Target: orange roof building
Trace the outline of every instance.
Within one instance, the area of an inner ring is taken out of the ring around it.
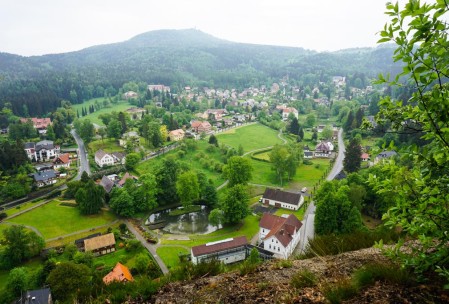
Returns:
[[[105,276],[103,278],[103,282],[107,285],[115,281],[118,282],[130,282],[134,281],[133,277],[127,267],[119,262],[118,262],[111,272],[110,272]]]

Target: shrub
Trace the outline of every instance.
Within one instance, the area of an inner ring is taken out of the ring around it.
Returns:
[[[5,212],[1,212],[3,213],[0,213],[0,221],[1,221],[6,218],[7,218],[7,214]]]
[[[311,165],[314,163],[312,161],[308,159],[304,159],[303,162],[304,165]]]
[[[352,280],[353,284],[356,288],[361,289],[369,285],[373,285],[375,281],[384,281],[389,282],[394,284],[405,285],[409,284],[411,282],[411,278],[409,274],[406,270],[400,268],[395,265],[388,264],[382,263],[372,263],[364,266],[353,273]]]
[[[293,275],[289,284],[293,287],[298,289],[308,287],[312,287],[316,285],[317,283],[317,279],[314,273],[313,273],[308,270],[302,270]]]
[[[326,299],[332,304],[336,303],[340,303],[345,300],[352,298],[358,293],[357,289],[353,286],[349,280],[344,280],[338,282],[334,284],[328,285],[323,288],[323,293]]]
[[[287,268],[291,268],[293,265],[292,261],[287,259],[281,259],[276,262],[275,267],[278,269]]]
[[[128,252],[132,252],[137,251],[142,249],[143,247],[139,240],[133,239],[126,241],[125,251],[126,250]]]

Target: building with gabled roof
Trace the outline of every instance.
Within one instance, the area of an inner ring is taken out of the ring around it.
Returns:
[[[33,290],[29,290],[25,293],[23,293],[22,297],[19,299],[11,303],[18,304],[51,304],[54,302],[53,301],[50,288],[43,288],[41,289]]]
[[[184,130],[180,129],[178,129],[170,131],[168,135],[169,135],[170,141],[179,141],[183,139],[185,135],[185,134]]]
[[[53,168],[57,170],[57,169],[64,168],[69,168],[71,164],[70,155],[69,153],[63,153],[65,154],[60,154],[53,162]]]
[[[116,251],[115,250],[115,238],[113,233],[103,235],[87,239],[84,240],[84,249],[86,252],[90,251],[96,256],[102,255]]]
[[[114,183],[111,179],[106,176],[103,176],[99,184],[100,185],[104,188],[105,192],[109,194],[112,190],[115,184]]]
[[[32,177],[36,186],[40,188],[41,187],[52,185],[56,183],[57,181],[57,177],[56,173],[53,169],[51,170],[41,171],[31,174]]]
[[[261,242],[260,247],[264,248],[264,249],[274,253],[275,257],[279,258],[286,259],[291,255],[298,244],[300,240],[300,230],[302,226],[302,222],[293,214],[288,215],[278,216],[268,213],[264,213],[259,224],[260,229],[259,232],[259,242]]]
[[[191,128],[197,133],[206,133],[210,132],[212,128],[211,124],[207,121],[192,121],[191,124]]]
[[[107,285],[113,282],[130,282],[134,281],[134,279],[129,269],[124,265],[119,262],[118,262],[111,272],[110,272],[105,276],[103,278],[103,282]]]
[[[225,264],[228,264],[240,261],[245,260],[247,254],[246,247],[248,243],[245,236],[238,236],[240,237],[230,238],[197,246],[191,247],[191,257],[192,263],[197,264],[205,261],[209,261],[215,259],[219,260]]]
[[[269,205],[279,208],[282,208],[292,210],[297,210],[301,207],[304,202],[304,198],[301,193],[295,192],[289,192],[278,189],[266,188],[266,189],[262,197],[262,203],[268,206]]]
[[[128,172],[126,172],[122,178],[121,178],[119,182],[118,180],[118,185],[122,188],[128,179],[138,180],[138,178],[137,177],[132,175]]]
[[[31,121],[35,129],[38,130],[39,134],[46,134],[48,126],[52,123],[50,118],[20,118],[21,123],[26,123],[29,121]]]
[[[114,163],[114,159],[112,156],[101,149],[95,153],[95,161],[99,167],[107,166],[115,164]]]

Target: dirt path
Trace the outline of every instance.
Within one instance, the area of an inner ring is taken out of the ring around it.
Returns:
[[[20,226],[20,225],[33,231],[38,235],[41,237],[43,237],[43,236],[40,231],[36,228],[32,226],[26,225],[15,223],[4,221],[1,223],[0,224],[4,224],[14,226],[14,225],[19,226]]]

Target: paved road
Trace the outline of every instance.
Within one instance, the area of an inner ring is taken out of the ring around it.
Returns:
[[[73,128],[70,133],[71,133],[75,140],[78,146],[79,154],[79,170],[78,174],[75,178],[75,180],[80,180],[83,171],[86,171],[89,176],[91,173],[87,157],[87,151],[86,149],[83,141]]]
[[[164,275],[165,274],[169,273],[169,271],[167,267],[162,260],[157,254],[155,246],[148,243],[143,237],[128,220],[124,220],[130,232],[134,234],[135,235],[137,240],[139,240],[142,244],[152,255],[159,266]]]
[[[302,223],[303,223],[303,228],[301,232],[300,241],[295,251],[296,255],[302,253],[306,248],[310,239],[313,239],[315,234],[314,228],[314,224],[315,214],[316,207],[312,201],[309,205],[304,215]],[[335,160],[334,165],[331,171],[325,179],[329,181],[335,178],[335,177],[343,168],[343,164],[345,149],[343,138],[343,130],[341,127],[338,134],[338,145],[339,149],[337,158]]]

